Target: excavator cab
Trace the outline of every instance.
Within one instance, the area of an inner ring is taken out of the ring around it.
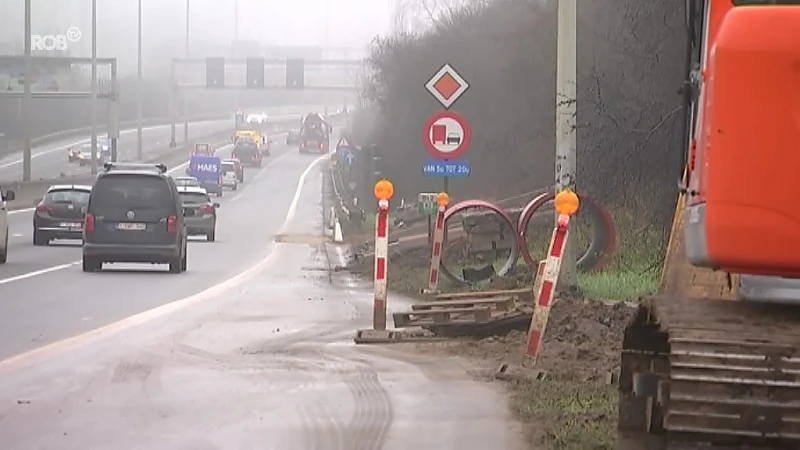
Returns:
[[[795,207],[800,180],[796,173],[800,165],[800,153],[796,150],[800,137],[800,5],[800,0],[794,0],[789,7],[776,0],[725,0],[714,2],[705,2],[703,11],[707,25],[702,37],[701,67],[690,80],[695,96],[689,103],[691,135],[687,165],[686,209],[683,215],[686,257],[694,265],[732,273],[800,277],[800,265],[796,255],[800,253],[800,208]]]

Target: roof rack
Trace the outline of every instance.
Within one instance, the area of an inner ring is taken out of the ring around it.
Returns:
[[[139,163],[117,162],[106,162],[104,165],[105,172],[109,172],[115,170],[123,170],[146,171],[153,171],[157,169],[158,173],[165,174],[167,173],[167,169],[166,165],[160,163],[156,164]]]

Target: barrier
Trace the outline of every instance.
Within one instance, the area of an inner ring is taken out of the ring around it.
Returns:
[[[384,179],[375,184],[374,191],[375,195],[378,200],[378,211],[376,215],[375,251],[374,266],[374,295],[373,330],[385,330],[387,319],[387,286],[388,252],[388,216],[389,200],[392,196],[394,191],[393,185],[389,181]]]
[[[446,192],[442,192],[437,195],[438,210],[433,233],[431,262],[429,276],[429,284],[427,289],[423,292],[432,294],[438,292],[438,282],[441,263],[441,257],[444,238],[445,222],[445,217],[446,209],[450,199]]]
[[[549,316],[549,312],[560,272],[562,256],[565,248],[569,233],[568,227],[571,217],[578,211],[580,203],[579,197],[573,191],[565,190],[555,196],[555,206],[559,215],[551,240],[546,261],[544,265],[541,281],[538,285],[538,290],[533,294],[536,300],[529,330],[527,343],[523,360],[523,365],[531,358],[536,365]]]

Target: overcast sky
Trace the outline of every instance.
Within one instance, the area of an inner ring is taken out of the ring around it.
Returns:
[[[373,36],[387,34],[391,20],[390,7],[392,0],[239,0],[239,40],[257,40],[263,45],[294,46],[323,46],[326,42],[333,47],[365,47]],[[98,52],[100,56],[117,57],[122,71],[126,72],[136,65],[137,0],[98,0]],[[146,58],[168,58],[167,54],[182,56],[184,45],[186,0],[143,0],[143,42]],[[234,37],[235,0],[190,0],[190,48],[199,56],[206,56],[209,45],[225,49]],[[51,34],[64,33],[69,26],[76,26],[83,32],[81,41],[72,47],[77,47],[75,56],[90,56],[91,0],[33,0],[33,33]],[[0,40],[17,40],[21,38],[23,18],[23,0],[0,0]]]

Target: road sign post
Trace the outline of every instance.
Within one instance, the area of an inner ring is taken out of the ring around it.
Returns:
[[[569,234],[568,228],[571,217],[578,211],[579,203],[578,195],[568,189],[559,193],[555,198],[555,209],[558,215],[558,221],[552,235],[547,258],[543,269],[540,284],[537,280],[538,292],[534,293],[536,301],[528,334],[528,338],[523,359],[523,367],[527,361],[532,360],[534,366],[537,362],[540,352],[549,315],[550,308],[562,265],[562,261]]]
[[[374,192],[375,196],[378,200],[378,211],[376,215],[375,253],[374,272],[374,290],[373,323],[373,330],[386,330],[387,295],[388,237],[388,217],[389,201],[393,195],[394,191],[393,183],[385,179],[375,183]]]

